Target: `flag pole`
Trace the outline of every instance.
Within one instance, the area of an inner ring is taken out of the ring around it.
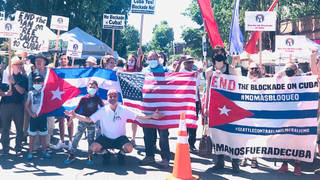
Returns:
[[[114,56],[114,39],[115,31],[116,30],[112,29],[112,56]]]
[[[9,61],[8,59],[9,69],[9,77],[12,76],[11,72],[12,72],[11,57],[11,50],[12,52],[11,47],[11,38],[8,38],[8,53]],[[9,82],[9,91],[13,90],[12,89],[12,85],[10,80]]]
[[[141,50],[142,46],[142,40],[143,28],[144,14],[141,14],[141,19],[140,32],[140,38],[139,47]]]
[[[262,63],[262,32],[259,32],[259,65],[263,64]]]
[[[72,59],[72,69],[74,66],[75,58],[73,56]]]
[[[53,64],[53,68],[55,68],[56,61],[58,48],[58,44],[59,40],[60,30],[57,31],[57,36],[55,49],[54,58]]]

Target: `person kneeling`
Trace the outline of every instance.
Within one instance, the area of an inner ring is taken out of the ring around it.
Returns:
[[[163,114],[158,113],[157,110],[151,115],[141,114],[132,110],[125,106],[118,104],[118,93],[115,89],[110,89],[107,94],[107,100],[109,104],[101,108],[90,116],[91,117],[86,117],[82,115],[78,114],[73,111],[65,111],[66,116],[67,115],[85,122],[96,122],[100,119],[101,135],[91,144],[91,150],[94,152],[102,152],[102,150],[115,149],[119,149],[118,158],[120,166],[121,165],[125,164],[125,153],[129,153],[133,151],[133,146],[130,142],[126,135],[126,127],[125,127],[127,119],[135,119],[137,118],[146,120],[149,119],[159,119],[163,117]],[[110,153],[105,153],[103,163],[107,164],[110,158]]]

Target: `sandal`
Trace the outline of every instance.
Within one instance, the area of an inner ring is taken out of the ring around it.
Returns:
[[[245,158],[241,160],[240,165],[241,167],[245,167],[247,164],[247,158]]]
[[[251,168],[258,168],[258,164],[257,160],[252,160],[251,163]]]

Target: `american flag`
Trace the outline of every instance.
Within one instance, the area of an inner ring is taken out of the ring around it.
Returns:
[[[149,127],[163,129],[178,127],[181,112],[185,112],[188,127],[197,127],[196,107],[195,103],[196,99],[196,79],[194,73],[148,73],[144,74],[140,73],[133,73],[119,72],[118,76],[121,88],[124,105],[135,109],[146,114],[152,114],[157,108],[159,112],[164,114],[164,118],[157,120],[143,120],[139,119],[133,120],[131,119],[127,121],[135,123],[143,127]]]

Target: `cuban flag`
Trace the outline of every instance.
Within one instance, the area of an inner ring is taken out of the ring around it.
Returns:
[[[87,86],[88,82],[92,79],[97,81],[99,89],[97,95],[101,98],[106,102],[107,97],[107,93],[109,89],[116,89],[119,93],[119,101],[122,102],[121,95],[121,90],[119,84],[117,80],[117,76],[115,71],[97,68],[68,68],[64,69],[48,69],[48,72],[45,78],[44,86],[42,90],[41,104],[39,109],[38,114],[45,114],[48,116],[64,116],[64,110],[73,110],[78,104],[82,96],[87,95]]]
[[[260,157],[286,159],[294,159],[308,162],[312,162],[316,143],[317,133],[317,122],[319,87],[317,80],[317,76],[310,76],[274,78],[262,78],[254,81],[246,77],[242,77],[216,74],[212,78],[210,93],[209,112],[210,110],[209,121],[210,131],[212,139],[215,145],[215,150],[217,154],[224,154],[237,159],[248,157]]]

